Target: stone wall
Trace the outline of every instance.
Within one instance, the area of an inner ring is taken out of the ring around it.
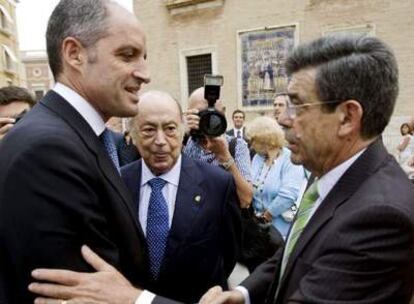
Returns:
[[[297,39],[299,43],[311,40],[330,32],[343,31],[365,31],[382,39],[394,48],[400,67],[400,94],[392,121],[385,134],[386,140],[392,150],[398,140],[400,123],[414,113],[414,103],[410,100],[414,93],[414,43],[410,34],[414,27],[414,6],[411,0],[297,0],[293,1],[275,0],[225,0],[187,1],[190,5],[173,8],[170,1],[162,0],[134,0],[134,11],[144,24],[147,34],[149,60],[152,81],[148,87],[166,90],[181,101],[182,105],[186,108],[188,94],[186,90],[185,56],[207,51],[213,54],[213,71],[224,75],[225,84],[222,90],[222,96],[226,105],[228,119],[234,109],[241,106],[240,87],[240,68],[238,68],[238,32],[252,29],[293,24],[297,25]],[[271,108],[256,111],[246,108],[248,120],[262,113],[270,114]]]

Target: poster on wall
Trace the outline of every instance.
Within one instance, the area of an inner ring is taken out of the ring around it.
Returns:
[[[266,28],[255,30],[238,32],[239,39],[241,76],[241,99],[243,108],[267,108],[273,104],[273,100],[276,94],[286,92],[288,78],[284,64],[288,55],[293,49],[295,45],[296,25],[289,26]]]

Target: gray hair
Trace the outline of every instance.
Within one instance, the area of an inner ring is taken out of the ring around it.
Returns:
[[[49,20],[46,35],[47,50],[50,67],[55,80],[62,71],[62,65],[61,50],[62,44],[65,38],[70,37],[76,38],[85,48],[89,48],[95,45],[97,41],[106,36],[108,27],[107,23],[108,15],[107,4],[111,1],[107,0],[61,0],[55,8]]]
[[[395,57],[391,49],[378,38],[366,36],[348,34],[323,37],[307,44],[300,45],[287,59],[286,65],[289,75],[305,68],[316,68],[316,90],[321,101],[337,100],[342,101],[353,99],[359,102],[363,109],[361,136],[368,139],[381,134],[388,123],[393,111],[398,93],[398,69]],[[327,104],[323,107],[328,111],[333,111],[338,104]]]

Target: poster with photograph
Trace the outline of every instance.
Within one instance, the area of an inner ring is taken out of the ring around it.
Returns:
[[[295,45],[295,35],[296,25],[268,28],[242,32],[239,33],[241,72],[242,107],[267,107],[272,105],[275,94],[287,91],[286,90],[288,79],[286,71],[284,67],[284,63],[288,55],[293,49]]]

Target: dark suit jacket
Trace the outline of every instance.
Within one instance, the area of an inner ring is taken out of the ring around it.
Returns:
[[[235,137],[234,130],[234,128],[229,130],[225,133],[230,136]],[[245,135],[245,127],[242,128],[243,132],[243,138],[247,143],[247,139]]]
[[[147,271],[147,277],[148,283],[144,287],[162,296],[188,303],[195,303],[211,287],[218,284],[227,289],[227,279],[234,267],[238,250],[240,246],[241,232],[240,214],[238,206],[238,200],[233,179],[229,173],[217,167],[195,161],[182,155],[182,163],[174,213],[163,264],[160,271],[159,278],[156,282],[151,282]],[[138,216],[139,193],[141,180],[141,168],[142,164],[141,160],[132,163],[122,168],[122,176],[133,197],[135,214]],[[165,300],[158,296],[155,302]],[[198,203],[196,199],[198,195],[201,199]],[[141,228],[140,235],[144,238]]]
[[[371,145],[353,164],[340,179],[321,204],[303,232],[289,260],[282,280],[277,298],[274,297],[276,290],[282,251],[278,252],[273,258],[259,268],[241,284],[249,290],[253,303],[377,303],[409,303],[413,291],[414,281],[414,192],[412,186],[393,157],[387,153],[380,139]]]
[[[30,273],[34,268],[42,267],[70,269],[80,271],[92,271],[91,267],[81,257],[80,250],[81,244],[87,244],[106,260],[117,268],[134,284],[141,285],[145,262],[143,248],[145,241],[141,236],[129,193],[97,136],[77,111],[59,95],[51,90],[9,133],[0,143],[0,271],[3,277],[1,289],[7,293],[7,303],[33,303],[34,296],[26,289],[31,280]]]

